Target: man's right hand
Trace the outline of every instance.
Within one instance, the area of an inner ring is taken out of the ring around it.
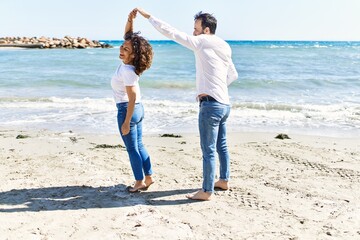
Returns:
[[[147,12],[141,8],[136,8],[137,11],[145,18],[149,19],[151,15]]]

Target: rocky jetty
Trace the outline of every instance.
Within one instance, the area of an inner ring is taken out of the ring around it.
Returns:
[[[66,36],[63,38],[49,38],[43,36],[39,38],[35,37],[28,38],[30,37],[0,37],[0,47],[10,47],[33,48],[43,48],[47,49],[58,48],[81,49],[86,48],[112,48],[112,46],[108,44],[100,42],[96,40],[91,40],[87,38]]]

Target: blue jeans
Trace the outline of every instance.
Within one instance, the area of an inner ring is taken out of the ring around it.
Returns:
[[[134,112],[130,122],[130,132],[125,136],[121,134],[121,126],[125,120],[127,111],[128,103],[117,103],[118,112],[117,119],[120,134],[123,140],[130,159],[130,161],[133,173],[136,180],[144,180],[144,175],[152,175],[152,170],[150,157],[142,142],[142,121],[144,117],[144,109],[142,104],[140,103],[135,104]]]
[[[212,193],[214,189],[215,173],[216,163],[215,165],[216,151],[218,154],[220,165],[220,179],[228,181],[230,176],[230,160],[226,140],[226,121],[230,113],[230,105],[226,105],[215,101],[202,101],[200,104],[200,108],[198,121],[200,136],[200,143],[203,156],[203,184],[202,188],[204,192]]]

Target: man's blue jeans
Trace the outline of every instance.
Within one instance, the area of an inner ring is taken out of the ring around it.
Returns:
[[[230,113],[230,105],[222,104],[216,101],[202,101],[200,104],[200,108],[198,121],[200,136],[200,141],[203,157],[203,191],[211,193],[214,191],[215,174],[216,164],[215,160],[217,151],[220,163],[220,179],[228,181],[230,176],[230,160],[226,140],[226,121]]]
[[[135,104],[135,108],[130,124],[130,132],[125,136],[121,134],[121,126],[125,120],[128,104],[129,103],[117,103],[118,112],[117,119],[120,134],[124,142],[129,156],[132,169],[134,176],[136,180],[144,180],[144,175],[152,175],[152,170],[150,157],[142,142],[142,121],[144,117],[144,109],[142,104],[140,103]]]

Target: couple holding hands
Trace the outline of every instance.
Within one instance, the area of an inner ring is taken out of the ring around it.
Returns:
[[[141,100],[141,94],[139,84],[139,78],[144,71],[150,68],[153,56],[153,50],[148,41],[133,30],[133,21],[138,13],[148,20],[156,30],[168,38],[193,51],[195,56],[196,66],[196,98],[199,103],[198,125],[199,129],[203,163],[203,182],[201,190],[195,193],[186,195],[187,198],[195,200],[210,200],[215,187],[225,190],[229,189],[230,167],[230,158],[226,141],[226,121],[230,113],[230,104],[228,90],[228,86],[239,77],[231,57],[231,48],[225,41],[215,35],[217,24],[216,18],[212,14],[199,12],[194,17],[194,30],[192,36],[178,30],[140,8],[136,8],[130,12],[125,28],[124,41],[120,48],[120,53],[119,57],[122,61],[111,80],[111,84],[118,112],[117,118],[119,130],[129,156],[131,166],[135,179],[135,185],[126,189],[130,192],[146,191],[150,185],[154,183],[150,157],[142,142],[142,122],[144,115],[144,110]],[[219,178],[215,183],[216,152],[220,163],[220,173]]]

